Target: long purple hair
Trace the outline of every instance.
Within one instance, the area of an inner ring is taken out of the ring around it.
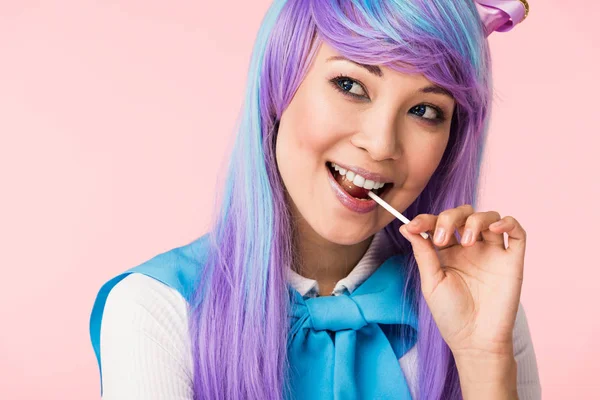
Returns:
[[[196,399],[283,399],[289,397],[287,347],[290,301],[285,271],[294,262],[293,228],[275,156],[278,122],[308,70],[321,43],[325,42],[347,58],[366,64],[383,65],[405,73],[421,73],[433,82],[449,90],[456,100],[449,141],[441,162],[423,191],[405,213],[410,219],[421,213],[436,214],[466,203],[475,206],[481,158],[485,142],[491,99],[491,60],[482,22],[472,0],[275,0],[264,17],[253,50],[243,105],[226,177],[217,201],[209,238],[210,247],[190,307],[190,330],[194,363],[194,393]],[[422,295],[418,270],[410,244],[398,233],[399,221],[395,220],[385,227],[398,252],[409,254],[407,291],[413,292],[418,312],[418,392],[421,399],[462,399],[457,371],[452,354],[442,338]]]

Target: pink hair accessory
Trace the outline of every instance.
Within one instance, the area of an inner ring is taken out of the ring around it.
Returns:
[[[501,32],[505,32],[509,31],[526,18],[529,12],[529,5],[526,0],[475,0],[475,4],[479,12],[481,18],[485,26],[486,33],[486,37],[495,31]]]

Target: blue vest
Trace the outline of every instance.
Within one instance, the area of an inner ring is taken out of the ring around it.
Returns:
[[[294,399],[313,399],[317,398],[338,400],[355,399],[410,399],[410,392],[398,361],[417,341],[417,316],[410,298],[401,298],[405,282],[405,256],[398,255],[387,259],[371,276],[350,294],[346,293],[338,296],[327,296],[305,299],[296,291],[291,289],[293,301],[288,340],[288,354],[293,373],[289,376]],[[131,273],[142,273],[176,290],[189,302],[198,283],[199,270],[204,266],[208,252],[208,235],[204,235],[191,243],[165,252],[112,278],[101,287],[94,303],[90,319],[90,336],[102,379],[102,368],[100,354],[100,332],[103,312],[107,297],[113,287]],[[396,331],[393,327],[403,328]]]

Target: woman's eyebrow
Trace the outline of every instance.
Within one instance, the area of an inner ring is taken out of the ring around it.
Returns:
[[[372,74],[380,77],[384,76],[382,71],[378,66],[370,65],[359,63],[341,56],[333,56],[331,57],[330,57],[326,60],[327,62],[335,60],[339,60],[348,61],[353,63],[365,69]]]
[[[374,65],[370,65],[359,63],[349,59],[342,56],[331,56],[326,60],[327,62],[337,60],[348,61],[356,65],[365,69],[370,73],[378,77],[383,77],[383,72],[380,67]],[[424,93],[440,94],[448,97],[454,101],[454,97],[451,92],[437,85],[430,85],[420,89],[419,92]]]
[[[451,92],[444,88],[437,85],[430,85],[420,89],[419,92],[424,93],[440,94],[446,96],[451,99],[455,101],[454,97]]]

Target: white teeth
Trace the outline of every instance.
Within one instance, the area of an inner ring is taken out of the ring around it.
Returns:
[[[355,175],[353,182],[356,186],[363,187],[364,184],[366,180],[365,179],[365,178],[360,175]]]
[[[369,180],[360,175],[357,174],[352,171],[349,171],[341,167],[334,163],[331,163],[335,170],[341,175],[346,177],[346,179],[353,182],[353,184],[359,187],[362,187],[368,190],[374,190],[382,188],[385,184],[385,183],[373,181],[374,180]]]

